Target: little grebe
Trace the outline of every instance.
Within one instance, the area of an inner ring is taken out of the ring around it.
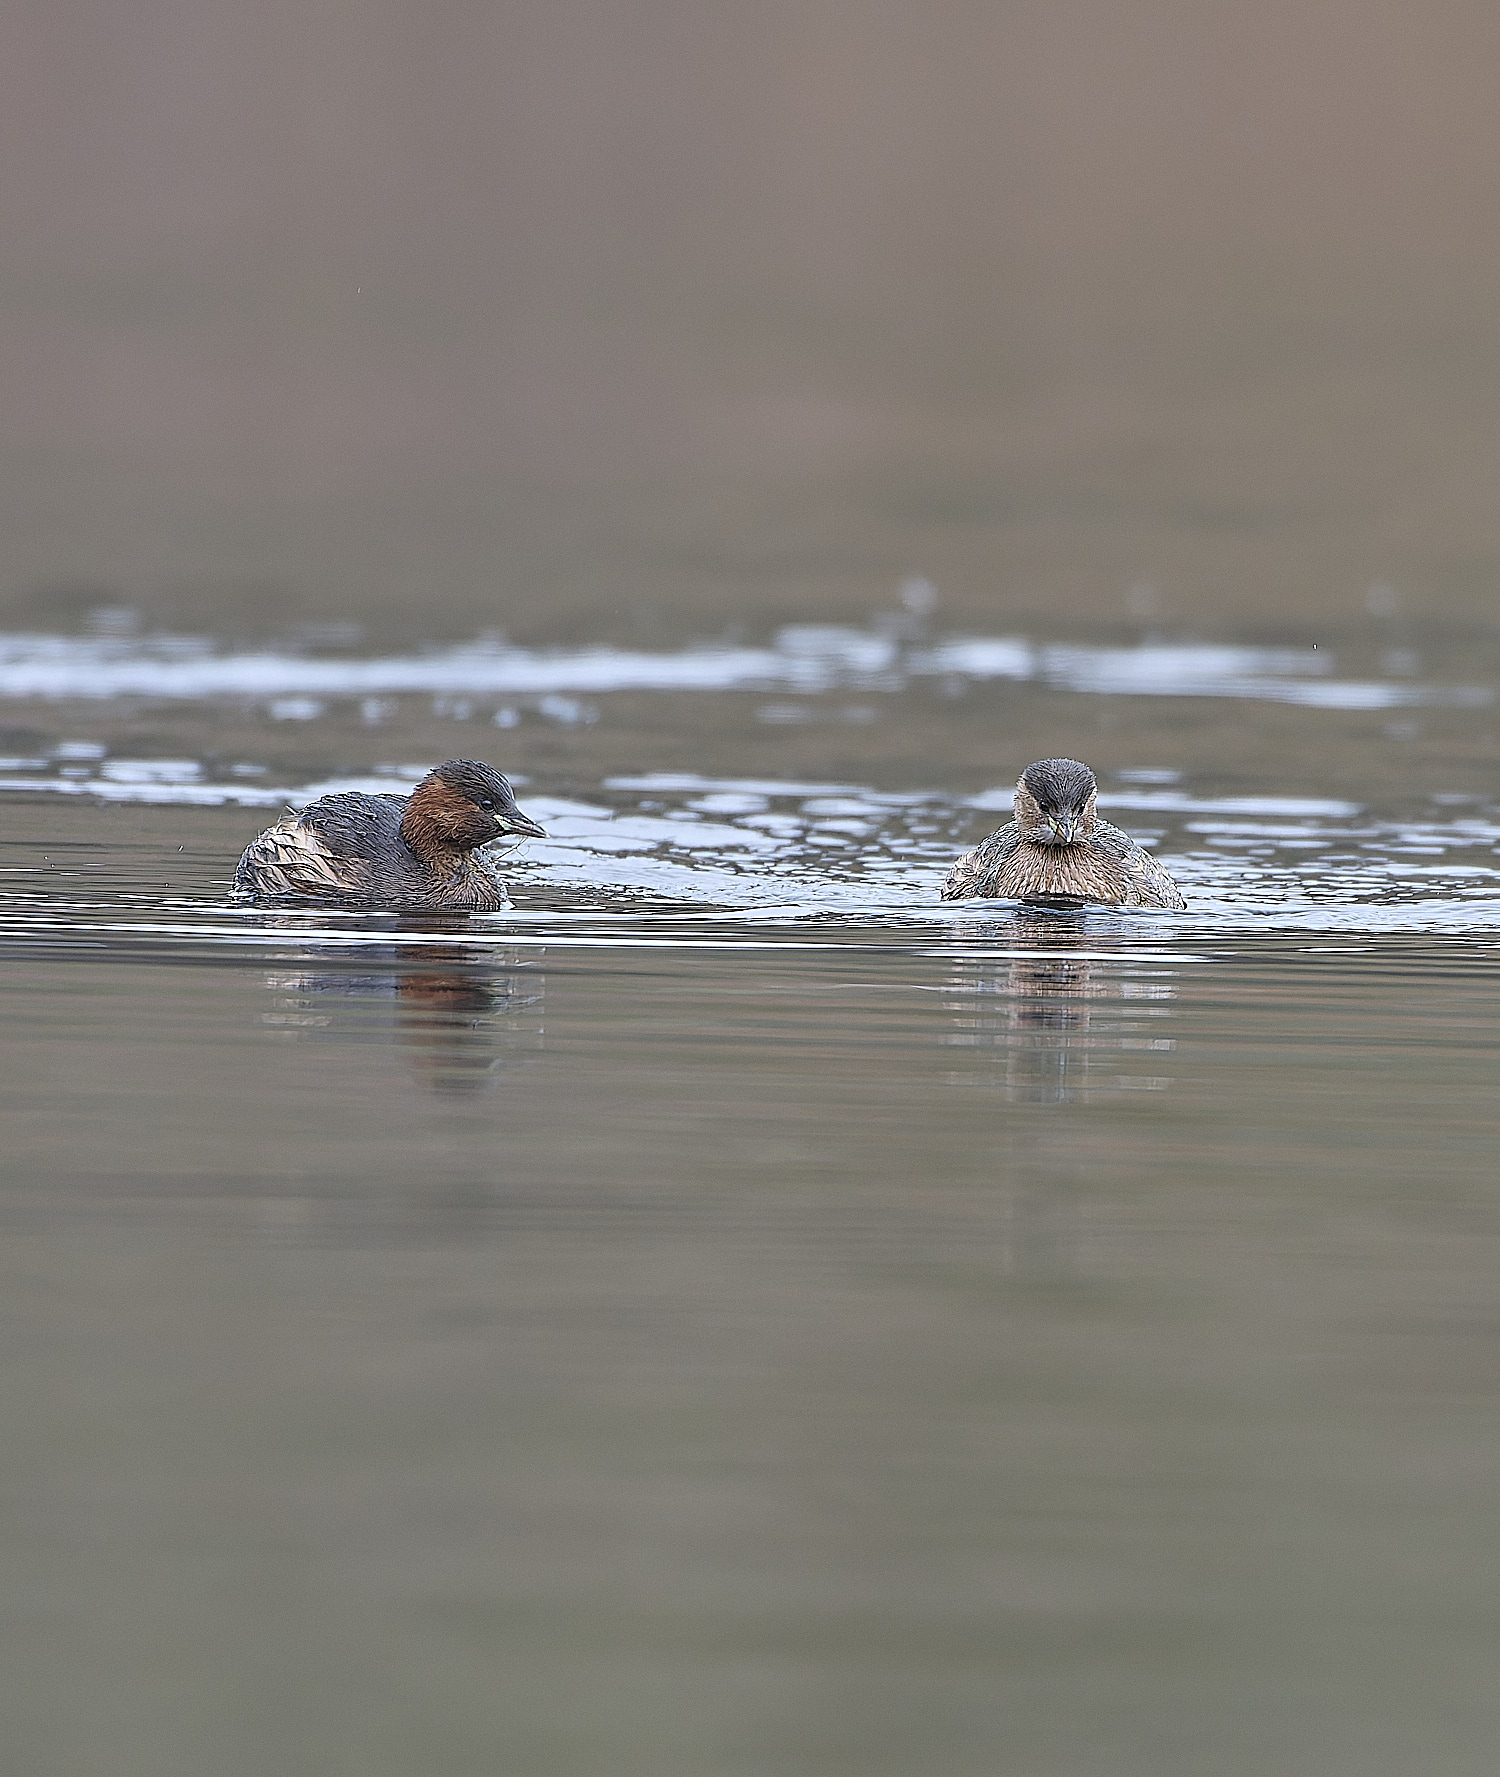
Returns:
[[[1038,900],[1064,899],[1176,910],[1186,909],[1186,902],[1167,871],[1125,833],[1096,816],[1096,780],[1088,767],[1072,759],[1046,759],[1027,766],[1016,786],[1013,820],[955,862],[941,892],[946,901],[980,897]]]
[[[506,834],[544,836],[544,829],[518,809],[508,779],[483,763],[455,759],[433,769],[407,797],[349,792],[323,797],[299,811],[291,810],[247,847],[236,869],[233,898],[275,901],[332,901],[355,906],[490,912],[510,905],[503,882],[488,859],[476,855],[476,849]]]

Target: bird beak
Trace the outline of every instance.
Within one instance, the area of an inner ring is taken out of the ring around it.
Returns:
[[[1064,844],[1072,843],[1075,837],[1077,817],[1073,812],[1066,812],[1049,817],[1049,824],[1058,841]]]
[[[495,818],[500,826],[502,832],[522,836],[546,837],[546,831],[542,826],[522,813],[519,809],[513,805],[509,808],[497,811]]]

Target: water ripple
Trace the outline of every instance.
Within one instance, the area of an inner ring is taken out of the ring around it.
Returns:
[[[495,918],[508,933],[536,926],[569,943],[676,943],[661,934],[663,920],[724,919],[780,943],[790,928],[831,921],[908,944],[936,926],[988,940],[1008,916],[1004,902],[943,903],[938,894],[950,862],[990,824],[975,813],[1003,820],[1010,794],[1004,786],[967,799],[936,790],[878,791],[855,784],[677,774],[608,777],[589,801],[527,792],[527,807],[549,831],[501,859],[519,906]],[[1186,914],[1095,909],[1085,916],[1096,930],[1164,937],[1270,930],[1474,933],[1500,931],[1500,820],[1441,808],[1429,819],[1376,819],[1354,804],[1326,797],[1195,797],[1190,791],[1122,791],[1100,796],[1129,830],[1161,855],[1189,898]],[[96,760],[73,778],[0,779],[0,785],[135,802],[299,804],[343,788],[403,793],[423,774],[419,763],[294,787],[211,783],[191,761]],[[6,927],[67,927],[79,938],[139,930],[124,907],[103,919],[102,903],[62,899],[55,862],[46,870],[7,862]],[[224,857],[218,893],[174,908],[169,921],[189,920],[203,938],[247,937],[262,916],[223,901],[232,858]],[[367,916],[317,915],[356,936],[375,929]],[[100,874],[69,876],[70,890],[101,887]],[[154,928],[163,908],[136,910]]]

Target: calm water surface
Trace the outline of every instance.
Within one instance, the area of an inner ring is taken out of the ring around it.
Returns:
[[[657,655],[526,653],[496,641],[408,656],[108,636],[7,638],[0,921],[7,1645],[18,1769],[61,1773],[915,1773],[1489,1772],[1499,1731],[1500,1441],[1500,1099],[1500,820],[1488,766],[1494,663],[1281,648],[1048,647],[1030,638],[905,635],[888,624]],[[513,913],[460,921],[244,910],[225,900],[235,856],[285,799],[348,783],[395,789],[454,753],[514,766],[550,835],[512,860]],[[954,851],[1006,817],[1006,781],[1035,754],[1064,749],[1096,763],[1110,816],[1158,847],[1190,898],[1186,916],[943,906],[935,890]]]

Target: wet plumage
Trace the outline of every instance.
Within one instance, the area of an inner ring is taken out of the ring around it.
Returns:
[[[960,858],[952,867],[941,894],[947,901],[978,897],[1029,900],[1085,900],[1109,904],[1182,910],[1187,902],[1164,867],[1121,830],[1097,817],[1097,786],[1090,768],[1072,759],[1048,759],[1027,766],[1016,786],[1013,820]]]
[[[460,760],[438,766],[406,797],[348,792],[325,797],[298,811],[290,811],[250,844],[240,859],[232,891],[235,898],[262,901],[325,901],[355,906],[491,912],[509,905],[505,886],[491,862],[475,850],[506,834],[542,836],[544,830],[518,809],[508,780],[483,763]]]

